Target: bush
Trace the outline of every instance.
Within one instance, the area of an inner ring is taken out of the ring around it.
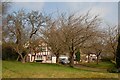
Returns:
[[[108,57],[105,57],[100,60],[103,62],[111,62],[112,59]]]
[[[76,61],[80,61],[80,51],[78,51],[75,53],[76,59]]]
[[[109,72],[112,73],[120,73],[120,69],[117,69],[115,65],[114,67],[112,67],[106,70]]]
[[[5,47],[3,44],[2,51],[2,60],[16,60],[18,56],[18,55],[13,48],[8,45],[9,46],[6,45]]]

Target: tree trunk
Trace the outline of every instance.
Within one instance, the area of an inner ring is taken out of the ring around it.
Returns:
[[[74,66],[74,52],[71,52],[70,55],[70,65],[69,63],[70,67],[72,67]]]
[[[116,54],[116,62],[117,68],[120,68],[120,35],[119,33],[118,44]]]
[[[34,61],[32,62],[35,62],[36,52],[34,56]]]
[[[22,63],[25,63],[26,62],[24,57],[22,60]]]
[[[97,56],[97,65],[99,62],[99,56]]]
[[[116,54],[114,52],[113,60],[116,61]]]
[[[57,54],[56,57],[56,63],[59,64],[59,54]]]
[[[88,54],[88,63],[90,63],[90,54]]]
[[[24,63],[25,63],[25,59],[22,55],[21,57],[21,62]]]
[[[19,61],[20,58],[19,54],[16,60],[17,61]]]
[[[24,63],[25,63],[25,55],[24,58],[22,54],[19,54],[21,58],[21,62]]]

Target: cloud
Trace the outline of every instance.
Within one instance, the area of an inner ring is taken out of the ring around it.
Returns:
[[[104,16],[108,15],[108,13],[112,12],[111,6],[105,5],[104,6],[102,5],[106,3],[99,3],[95,2],[97,3],[93,2],[86,2],[88,3],[84,2],[80,2],[76,3],[78,2],[73,3],[69,2],[65,4],[70,8],[70,10],[71,8],[73,12],[78,11],[79,14],[83,14],[87,12],[89,11],[87,10],[90,10],[90,14],[93,15],[100,15],[100,17],[106,17]]]
[[[42,10],[44,6],[45,3],[43,2],[15,2],[14,6],[18,6],[16,7],[20,9],[31,10]]]
[[[72,12],[77,12],[77,15],[84,13],[85,13],[89,10],[91,9],[90,13],[92,14],[90,15],[95,15],[99,14],[100,16],[101,17],[106,20],[110,21],[111,23],[115,22],[116,24],[117,18],[116,20],[117,15],[118,11],[117,13],[118,9],[117,11],[118,7],[117,6],[116,7],[117,3],[114,3],[110,2],[106,3],[108,1],[106,0],[104,0],[105,1],[107,1],[105,2],[97,2],[99,0],[91,0],[96,2],[91,2],[92,1],[84,2],[87,1],[88,0],[69,0],[69,1],[67,0],[55,0],[57,1],[51,0],[38,0],[40,1],[36,0],[24,0],[24,1],[28,1],[26,2],[22,2],[23,0],[17,0],[18,1],[22,1],[20,2],[15,2],[15,5],[12,6],[14,7],[10,10],[14,11],[13,10],[15,11],[23,8],[24,9],[28,11],[29,10],[37,10],[41,11],[44,8],[48,13],[53,11],[57,8],[55,8],[57,4],[59,10],[60,7],[60,10],[65,12],[66,11],[70,11],[67,13]],[[46,3],[46,1],[50,2],[51,1],[57,2],[61,1],[65,3],[59,3],[61,4],[55,3]],[[74,1],[75,2],[72,2],[70,1]],[[81,1],[84,1],[82,2],[78,2]],[[116,1],[118,0],[114,0]],[[103,1],[103,0],[101,0],[102,1]]]
[[[87,10],[88,12],[88,8],[92,7],[93,3],[91,2],[86,2],[88,3],[84,2],[66,2],[65,5],[69,8],[71,12],[79,12],[79,14],[82,13]]]
[[[99,16],[104,17],[110,12],[109,8],[100,6],[96,6],[92,8],[90,12],[92,15],[101,15]]]

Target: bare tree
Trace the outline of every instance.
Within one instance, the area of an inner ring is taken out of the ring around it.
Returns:
[[[102,32],[98,30],[96,30],[96,31],[92,37],[84,43],[83,50],[83,52],[87,54],[88,56],[88,64],[90,61],[90,57],[89,59],[90,55],[91,54],[95,54],[97,58],[96,63],[97,61],[97,65],[99,61],[99,57],[103,51],[105,47],[104,39],[104,35],[100,33],[102,33]]]
[[[23,51],[25,50],[24,46],[25,42],[24,27],[24,26],[23,22],[25,17],[25,13],[21,11],[17,12],[19,13],[14,12],[14,14],[10,15],[7,16],[7,24],[8,25],[4,26],[4,30],[5,32],[8,31],[6,34],[7,34],[6,38],[4,37],[6,39],[7,38],[12,41],[14,41],[12,42],[16,44],[12,45],[12,46],[19,55],[22,60],[23,64],[25,61],[25,56],[23,56]]]
[[[115,61],[116,55],[116,50],[118,42],[117,43],[118,37],[118,33],[117,26],[111,27],[113,26],[108,25],[109,28],[108,31],[107,30],[105,34],[106,38],[105,36],[106,42],[106,51],[113,54],[114,57],[113,58]]]
[[[94,48],[94,51],[97,58],[96,62],[97,62],[98,65],[99,61],[99,57],[103,51],[104,47],[105,46],[101,43],[103,42],[99,42],[97,43],[93,43],[93,47],[91,48]]]
[[[97,65],[99,61],[99,55],[100,57],[101,53],[109,53],[110,56],[112,52],[113,56],[114,54],[114,61],[115,59],[116,54],[115,56],[117,45],[117,27],[116,26],[114,27],[110,27],[108,24],[109,28],[109,29],[106,30],[108,31],[102,30],[104,31],[100,31],[100,29],[96,30],[96,32],[94,36],[89,40],[88,39],[88,43],[87,41],[85,48],[86,47],[88,51],[88,56],[90,52],[91,54],[91,52],[95,54],[96,54],[97,58]]]
[[[34,41],[39,42],[38,39],[39,35],[38,31],[44,26],[45,20],[45,19],[42,13],[40,13],[37,11],[33,11],[27,14],[27,19],[26,19],[28,22],[29,29],[28,27],[26,31],[27,31],[27,35],[29,44],[28,48],[29,46],[29,52],[32,54],[31,50],[32,51],[33,50],[36,56],[36,52],[37,52],[39,51],[35,49],[38,47],[38,44],[34,43],[36,42]]]
[[[84,15],[81,15],[77,17],[76,18],[75,14],[70,15],[69,14],[67,18],[66,16],[62,14],[60,18],[61,28],[61,34],[60,32],[61,38],[60,36],[61,41],[65,44],[66,50],[67,48],[69,52],[70,62],[70,66],[73,67],[74,63],[74,56],[78,49],[83,46],[84,42],[89,39],[90,39],[90,38],[94,33],[95,28],[100,25],[98,24],[100,23],[99,20],[98,16],[90,17],[89,15],[89,11],[88,13],[83,16]]]
[[[27,47],[31,46],[30,41],[31,43],[32,38],[36,33],[37,35],[37,32],[44,22],[42,18],[43,17],[42,14],[39,13],[35,11],[30,12],[32,13],[24,14],[26,13],[22,10],[21,10],[17,12],[12,13],[14,14],[9,14],[7,17],[7,24],[8,25],[4,26],[4,32],[7,34],[6,37],[4,37],[6,41],[11,41],[16,44],[12,45],[13,47],[19,55],[22,60],[23,63],[25,63],[25,59],[28,53],[29,52],[25,52],[24,56],[23,53],[23,52],[27,50],[25,45],[28,41],[29,42],[29,46]]]
[[[64,47],[62,43],[59,38],[60,38],[60,31],[58,27],[58,21],[52,20],[50,17],[48,21],[47,19],[46,25],[46,29],[42,30],[41,31],[42,35],[43,34],[42,38],[45,43],[47,43],[48,47],[49,45],[49,49],[56,57],[56,63],[59,63],[59,58],[60,54],[64,53],[63,52],[63,48],[64,50],[63,46]]]

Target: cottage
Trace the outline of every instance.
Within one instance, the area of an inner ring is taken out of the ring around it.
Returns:
[[[28,54],[27,59],[28,62],[36,62],[49,63],[56,63],[56,56],[53,54],[52,53],[49,49],[51,48],[49,47],[48,46],[45,42],[44,42],[42,40],[36,41],[38,46],[34,47],[37,48],[36,52],[34,48],[34,50],[32,49],[31,48],[31,53]],[[68,57],[64,55],[60,55],[59,59],[65,58],[68,59]],[[34,44],[34,43],[33,42],[33,44]]]
[[[94,62],[97,58],[96,54],[92,54],[94,53],[87,55],[86,58],[86,62],[91,61],[89,62]]]
[[[48,62],[46,61],[50,62],[52,55],[52,54],[48,48],[47,44],[43,43],[39,46],[38,50],[39,49],[42,49],[40,51],[36,53],[34,52],[29,53],[28,56],[29,59],[27,60],[30,62]]]

